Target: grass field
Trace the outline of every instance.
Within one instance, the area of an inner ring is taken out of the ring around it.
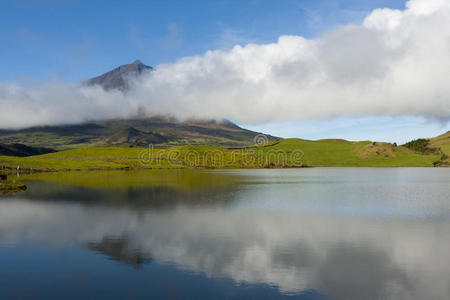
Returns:
[[[63,151],[49,154],[21,158],[17,157],[0,156],[0,164],[3,168],[27,170],[57,171],[66,170],[115,169],[138,169],[142,168],[149,169],[193,168],[270,168],[303,167],[307,166],[316,167],[320,166],[341,167],[406,167],[433,166],[433,162],[440,160],[440,155],[423,155],[405,148],[386,143],[360,142],[352,142],[341,140],[326,140],[312,141],[297,139],[285,139],[262,146],[238,148],[233,148],[218,146],[185,146],[159,149],[132,147],[94,147]]]

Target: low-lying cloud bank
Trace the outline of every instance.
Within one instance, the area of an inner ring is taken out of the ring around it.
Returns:
[[[243,47],[237,46],[227,51],[209,51],[202,56],[188,57],[171,64],[159,65],[157,70],[130,83],[131,88],[126,94],[117,91],[107,92],[98,87],[75,86],[67,83],[57,83],[30,88],[15,84],[0,84],[0,128],[12,128],[48,124],[73,123],[91,119],[101,119],[117,117],[130,117],[143,110],[149,115],[169,114],[179,118],[228,118],[244,123],[256,123],[268,121],[324,119],[340,116],[413,115],[444,121],[450,120],[450,4],[447,0],[412,0],[406,3],[406,10],[376,9],[359,25],[349,25],[331,31],[319,38],[310,40],[297,36],[281,36],[276,43],[260,45],[250,44]]]

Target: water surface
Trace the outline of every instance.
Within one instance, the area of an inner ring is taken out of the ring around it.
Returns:
[[[24,193],[0,198],[0,298],[10,299],[37,298],[132,298],[216,299],[233,298],[274,299],[287,298],[312,299],[449,299],[450,291],[450,169],[412,168],[318,168],[314,169],[198,171],[83,172],[42,174],[25,177],[29,189]]]

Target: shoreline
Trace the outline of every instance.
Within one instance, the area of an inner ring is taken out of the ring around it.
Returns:
[[[152,170],[240,170],[238,169],[247,170],[252,170],[283,169],[292,169],[332,167],[333,166],[312,166],[304,165],[302,166],[296,166],[274,167],[262,167],[258,168],[254,167],[226,167],[222,168],[203,166],[175,167],[163,168],[165,167],[130,167],[108,168],[99,168],[95,167],[91,168],[72,168],[50,169],[45,169],[23,168],[17,169],[12,167],[6,166],[0,166],[0,169],[2,169],[4,174],[9,175],[17,175],[15,174],[23,175],[45,173],[68,172],[80,172],[111,171],[129,171]],[[352,166],[342,166],[343,168]],[[363,166],[355,166],[358,167],[365,167]]]
[[[354,165],[338,166],[326,165],[314,166],[305,165],[301,166],[271,167],[225,167],[221,168],[200,166],[196,167],[195,166],[189,167],[173,167],[169,168],[159,167],[151,168],[153,167],[142,167],[138,168],[132,167],[106,168],[72,168],[50,169],[39,169],[21,168],[18,170],[12,167],[4,166],[0,166],[0,167],[5,175],[27,175],[43,173],[73,172],[85,172],[108,171],[121,171],[164,170],[273,170],[294,169],[317,168],[357,168],[361,169],[368,168],[372,169],[389,168],[428,168],[445,169],[450,167],[448,166],[396,166],[374,166]]]

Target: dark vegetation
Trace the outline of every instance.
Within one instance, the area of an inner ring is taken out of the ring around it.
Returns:
[[[404,144],[403,146],[421,154],[439,154],[441,153],[439,149],[431,146],[430,144],[430,140],[428,139],[417,139]]]
[[[12,156],[23,157],[37,155],[45,154],[54,152],[56,152],[52,149],[41,147],[32,147],[21,144],[16,143],[14,144],[0,144],[0,155],[8,156]]]

